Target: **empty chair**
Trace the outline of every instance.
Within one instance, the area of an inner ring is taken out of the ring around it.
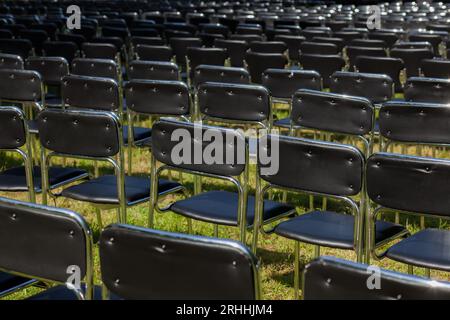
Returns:
[[[309,41],[311,40],[315,37],[330,37],[331,35],[331,31],[324,30],[310,29],[303,29],[301,32],[301,36],[304,36],[308,42]]]
[[[450,80],[448,79],[429,78],[421,77],[412,77],[407,79],[404,88],[404,93],[405,101],[416,102],[437,103],[442,104],[446,104],[450,103]]]
[[[100,242],[100,257],[102,280],[108,291],[116,297],[127,299],[237,299],[251,300],[260,298],[258,264],[254,255],[243,245],[234,241],[181,234],[117,224],[109,226],[102,232]],[[161,247],[167,249],[165,258],[161,256]],[[121,286],[117,286],[117,279],[120,279]],[[177,272],[178,268],[182,268],[183,272]],[[233,264],[233,268],[229,268],[229,264]]]
[[[53,41],[48,41],[43,43],[42,48],[43,55],[51,57],[61,57],[66,58],[67,62],[71,63],[73,59],[79,55],[79,51],[78,47],[75,42]]]
[[[211,65],[224,66],[228,56],[226,49],[220,48],[208,48],[188,47],[186,54],[186,62],[188,78],[188,83],[191,87],[193,75],[196,67],[200,65]]]
[[[357,263],[333,257],[322,256],[306,265],[303,272],[303,298],[306,300],[336,300],[340,299],[357,300],[446,300],[450,299],[450,283],[433,281],[420,277],[412,276],[383,269],[380,269],[379,280],[380,287],[367,288],[370,265]]]
[[[87,39],[82,35],[70,33],[57,33],[57,39],[58,41],[67,42],[72,42],[76,44],[78,48],[78,50],[81,50],[83,42],[87,42]]]
[[[448,230],[433,228],[426,228],[400,241],[389,247],[383,252],[376,252],[373,243],[374,234],[373,227],[374,223],[382,212],[399,210],[404,213],[430,217],[448,218],[448,186],[447,182],[450,176],[450,161],[441,159],[426,158],[406,155],[381,153],[372,155],[368,160],[367,167],[367,184],[368,196],[378,206],[369,214],[368,229],[370,242],[369,247],[373,256],[378,258],[385,257],[408,265],[408,271],[412,273],[412,266],[439,270],[450,271],[450,260],[448,252],[450,234]],[[433,109],[417,106],[414,114],[407,110],[401,113],[407,112],[409,119],[415,119],[415,123],[423,124],[423,118],[431,118],[435,120],[432,125],[436,128],[447,128],[448,118],[448,109],[441,107],[430,107]],[[388,125],[393,131],[389,136],[395,139],[404,132],[398,125],[404,121],[405,117],[390,107],[384,111],[393,110],[394,114],[389,113]],[[431,129],[442,139],[448,144],[448,138],[444,137],[435,129]],[[383,122],[380,114],[380,129]]]
[[[135,60],[130,62],[127,74],[129,80],[135,80],[139,79],[152,80],[161,80],[174,81],[179,80],[180,76],[178,67],[175,63],[171,62],[155,61],[149,61]]]
[[[393,32],[385,32],[373,31],[368,34],[368,37],[369,39],[378,40],[384,41],[389,48],[390,48],[397,42],[399,38],[397,34]]]
[[[196,67],[194,74],[193,83],[195,88],[199,85],[206,82],[233,83],[240,84],[250,84],[250,76],[247,70],[243,68],[228,67],[205,65],[200,65]]]
[[[431,33],[415,32],[416,33],[411,33],[408,38],[409,38],[409,41],[414,42],[428,42],[432,45],[433,51],[435,55],[439,55],[440,51],[439,49],[443,39],[441,34],[433,33],[435,34]],[[446,37],[448,37],[448,33],[447,32]]]
[[[30,40],[24,39],[0,39],[0,53],[2,53],[18,55],[23,59],[25,59],[29,56],[33,54],[33,46]]]
[[[350,42],[350,46],[355,47],[375,48],[384,48],[384,49],[388,48],[388,46],[384,40],[374,39],[354,39]],[[371,55],[369,54],[364,54],[367,55]]]
[[[85,158],[94,161],[105,161],[111,164],[114,169],[114,175],[102,175],[81,183],[65,188],[57,195],[79,201],[86,202],[103,209],[117,208],[117,221],[127,222],[126,208],[149,200],[150,191],[150,179],[146,177],[124,176],[124,160],[122,130],[118,117],[111,112],[74,109],[46,109],[38,115],[39,138],[46,151],[42,158],[44,164],[50,164],[54,156],[66,158]],[[67,92],[63,92],[64,101],[73,102],[71,93],[76,92],[82,99],[92,95],[88,94],[95,92],[99,95],[94,96],[87,102],[98,107],[102,104],[109,105],[103,109],[111,109],[111,104],[118,104],[117,89],[109,92],[109,88],[113,87],[113,80],[103,79],[103,82],[79,82],[81,89],[72,83],[67,84]],[[164,193],[177,190],[181,187],[176,183],[162,179],[157,192]],[[43,202],[46,203],[48,190],[46,166],[43,165]],[[97,214],[99,228],[102,229],[101,215]],[[90,107],[86,104],[78,107]],[[106,86],[106,90],[102,89]]]
[[[76,75],[94,77],[110,78],[114,80],[120,84],[121,77],[120,72],[117,65],[113,60],[105,59],[94,59],[82,58],[78,58],[73,60],[71,67],[71,74]]]
[[[34,300],[61,300],[94,299],[94,276],[93,239],[92,231],[86,221],[77,213],[63,209],[33,204],[1,198],[0,203],[0,234],[1,242],[0,246],[2,253],[0,260],[0,269],[31,279],[35,279],[54,284],[58,284],[28,298]],[[81,288],[77,288],[75,284],[68,279],[74,272],[79,272],[79,278],[81,282]],[[22,239],[19,241],[9,241],[14,238]]]
[[[287,45],[283,42],[279,41],[255,41],[249,44],[251,52],[266,53],[272,53],[283,54],[285,53],[287,49]]]
[[[238,25],[235,31],[236,34],[243,35],[261,35],[263,34],[263,30],[261,26],[248,26]]]
[[[365,158],[359,150],[351,146],[341,144],[282,136],[269,135],[263,138],[269,151],[273,148],[272,139],[278,139],[279,161],[278,172],[269,174],[264,172],[268,166],[260,162],[257,169],[258,176],[267,183],[263,188],[262,182],[257,179],[256,195],[259,211],[255,217],[261,218],[261,210],[265,208],[262,202],[266,192],[272,188],[283,189],[310,194],[319,194],[323,196],[341,201],[344,205],[339,207],[340,211],[327,211],[311,209],[311,211],[279,223],[273,230],[275,234],[295,241],[295,252],[294,283],[295,297],[298,298],[299,282],[299,268],[300,242],[321,246],[349,250],[355,250],[359,262],[363,260],[364,252],[363,221],[365,213],[363,172],[365,167]],[[392,236],[404,231],[401,226],[382,221],[376,224],[377,230],[376,244],[382,244]],[[298,114],[304,116],[305,124],[311,120],[307,114],[313,114],[305,110]],[[358,206],[354,197],[359,194],[363,199]],[[325,122],[321,116],[317,116],[316,120],[320,119]],[[316,257],[320,254],[316,249]]]
[[[12,32],[11,31],[6,29],[1,29],[0,27],[0,39],[13,39],[14,36]]]
[[[403,41],[399,41],[392,46],[392,49],[427,49],[433,52],[433,48],[430,42],[415,42]]]
[[[395,92],[402,92],[402,87],[401,74],[404,67],[404,62],[399,58],[385,57],[357,56],[355,63],[355,71],[366,73],[384,74],[389,76],[394,82],[395,86]]]
[[[108,43],[91,43],[85,42],[82,47],[83,56],[86,58],[103,59],[109,59],[119,61],[119,52],[116,46],[112,44]]]
[[[49,39],[48,34],[43,30],[29,29],[25,29],[27,30],[21,30],[19,33],[21,39],[25,39],[30,40],[36,53],[40,55],[42,51],[42,47],[43,43]]]
[[[138,44],[135,49],[136,58],[140,60],[159,61],[163,61],[167,62],[172,61],[173,57],[173,52],[171,48],[167,46],[160,46],[148,45]]]
[[[69,74],[69,63],[62,57],[29,57],[25,63],[25,68],[29,70],[34,70],[40,74],[45,90],[45,97],[44,101],[45,107],[58,107],[62,105],[61,92],[60,94],[63,77]]]
[[[23,60],[19,55],[9,54],[0,54],[0,69],[22,69],[24,68],[24,64]]]
[[[336,45],[339,51],[334,54],[339,53],[344,49],[345,44],[344,40],[340,38],[328,37],[314,37],[311,41],[311,42],[316,43],[331,43]]]
[[[262,74],[265,70],[270,68],[275,69],[284,69],[288,62],[288,60],[286,56],[282,54],[269,54],[263,53],[247,52],[245,56],[245,61],[253,83],[258,83],[259,85],[262,81]]]
[[[244,63],[245,55],[249,47],[247,42],[239,40],[230,40],[216,39],[214,43],[214,47],[222,48],[226,49],[230,59],[230,65],[233,67],[243,67]]]
[[[314,54],[331,55],[335,55],[339,53],[339,50],[336,44],[331,43],[315,42],[305,41],[300,44],[299,48],[300,50],[300,54]]]
[[[394,84],[392,79],[388,75],[382,74],[376,74],[353,72],[345,72],[337,71],[331,76],[330,89],[331,92],[341,94],[353,96],[357,96],[366,98],[374,104],[379,104],[391,100],[394,95]]]
[[[201,39],[197,38],[191,38],[171,38],[169,41],[174,54],[178,65],[182,70],[186,70],[186,57],[188,49],[188,48],[193,47],[201,47],[202,43]]]
[[[405,49],[393,48],[390,53],[391,57],[396,58],[400,58],[404,63],[405,68],[407,77],[419,76],[419,70],[422,59],[429,59],[433,58],[433,54],[430,50],[426,49]]]
[[[387,57],[387,54],[384,48],[370,47],[361,47],[347,46],[346,48],[346,52],[349,62],[350,70],[354,69],[355,64],[358,56],[368,56],[383,57]]]
[[[149,37],[137,36],[133,36],[130,41],[132,46],[135,47],[140,44],[144,45],[161,46],[166,44],[164,40],[160,37]]]
[[[251,34],[233,34],[229,36],[229,39],[232,40],[244,41],[249,44],[252,42],[257,41],[263,41],[263,37],[261,35]]]
[[[421,61],[420,68],[421,74],[426,77],[436,78],[440,78],[449,79],[450,77],[450,60],[444,59],[439,59],[435,58],[433,59],[424,59]]]
[[[300,58],[300,63],[303,69],[308,70],[313,70],[318,72],[322,76],[323,86],[325,88],[329,88],[331,75],[336,71],[341,71],[345,66],[345,60],[339,55],[330,55],[308,54],[302,54]]]
[[[275,41],[280,41],[285,43],[288,49],[289,59],[292,61],[298,62],[299,60],[300,45],[304,40],[305,42],[306,38],[302,36],[288,35],[276,35],[274,38]]]
[[[334,32],[333,36],[339,38],[343,39],[346,45],[349,45],[353,40],[357,39],[361,39],[364,37],[363,34],[357,31],[337,31],[339,32]]]

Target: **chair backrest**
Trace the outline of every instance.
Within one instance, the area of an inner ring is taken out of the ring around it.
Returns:
[[[237,40],[244,41],[249,44],[252,42],[257,41],[263,41],[263,39],[262,35],[252,34],[233,34],[229,36],[230,41],[231,40]]]
[[[197,101],[198,109],[203,116],[207,118],[243,122],[256,122],[265,124],[265,122],[270,120],[271,115],[270,96],[268,90],[262,86],[258,85],[248,85],[211,82],[206,82],[199,85],[197,92]]]
[[[209,65],[224,66],[226,60],[228,56],[227,50],[222,48],[210,48],[192,47],[188,47],[186,54],[187,63],[189,63],[190,70],[191,74],[190,75],[191,77],[196,67],[200,65]]]
[[[137,36],[136,36],[132,36],[134,37],[131,37],[131,43],[133,47],[135,47],[140,44],[142,45],[161,46],[165,45],[166,44],[165,40],[158,36],[158,37]]]
[[[163,45],[161,46],[138,44],[135,49],[136,54],[138,59],[142,60],[157,61],[163,61],[168,62],[172,60],[173,56],[173,52],[171,48]]]
[[[239,84],[250,84],[250,76],[247,70],[243,68],[229,67],[216,66],[208,65],[200,65],[195,68],[193,83],[196,88],[200,83],[209,82],[232,83]]]
[[[424,33],[414,33],[409,35],[409,41],[414,42],[426,42],[430,43],[433,49],[433,51],[437,56],[439,53],[439,46],[442,41],[442,36],[438,34]]]
[[[25,69],[29,70],[33,70],[39,73],[41,77],[44,84],[52,86],[60,86],[63,77],[69,74],[69,65],[65,58],[61,57],[29,57],[25,62]]]
[[[262,80],[262,85],[268,89],[273,98],[291,99],[297,89],[308,89],[321,91],[322,87],[322,80],[320,75],[316,71],[308,70],[298,70],[276,69],[268,69],[263,73]]]
[[[284,42],[287,46],[290,60],[298,61],[299,59],[300,44],[304,41],[306,40],[306,38],[302,36],[292,35],[276,35],[274,38],[275,41],[279,41]]]
[[[27,70],[10,70],[6,69],[4,70],[0,70],[0,100],[7,100],[23,102],[32,102],[41,101],[43,93],[42,82],[40,74],[35,71]]]
[[[8,150],[15,149],[22,147],[27,141],[27,136],[25,120],[25,115],[23,111],[17,107],[7,106],[0,106],[0,126],[4,132],[0,136],[0,149]]]
[[[33,45],[30,40],[26,39],[0,39],[0,51],[1,53],[12,54],[18,55],[25,59],[32,53],[33,49]]]
[[[174,37],[169,40],[172,49],[176,58],[177,64],[182,67],[184,67],[186,62],[185,58],[187,54],[188,48],[193,47],[200,47],[202,46],[202,42],[200,38],[180,38]]]
[[[450,60],[446,59],[439,59],[433,58],[435,59],[424,59],[421,61],[420,68],[421,73],[426,77],[439,78],[449,79],[450,77]]]
[[[61,93],[64,106],[101,110],[114,111],[120,111],[122,102],[121,101],[119,86],[115,80],[108,78],[99,78],[86,76],[72,75],[68,75],[63,78]]]
[[[337,45],[333,43],[319,42],[305,41],[300,44],[299,48],[301,54],[315,54],[330,55],[334,55],[339,53],[339,49]]]
[[[244,135],[238,131],[219,127],[215,127],[186,122],[173,121],[169,120],[162,120],[155,123],[152,128],[152,153],[156,160],[166,165],[191,171],[223,176],[238,176],[243,173],[247,165],[246,152],[247,147]],[[202,141],[207,131],[208,136],[215,137],[215,147],[216,153],[214,161],[210,163],[204,159],[197,160],[198,155],[197,151],[201,150],[202,156],[208,145]],[[181,139],[184,147],[190,148],[191,152],[180,152],[180,141]],[[182,159],[173,156],[178,154]],[[223,143],[219,146],[220,141]],[[201,138],[197,136],[201,134]]]
[[[450,103],[450,80],[446,79],[433,78],[417,77],[411,77],[407,79],[404,88],[404,96],[406,101],[415,102],[437,103],[446,104]]]
[[[382,269],[380,269],[380,288],[369,289],[367,283],[370,273],[369,265],[362,264],[333,257],[322,256],[317,259],[307,264],[305,267],[303,275],[303,299],[308,300],[397,300],[403,299],[408,300],[423,300],[427,299],[438,300],[446,300],[450,299],[450,284],[427,279],[421,277],[404,274]]]
[[[86,283],[92,299],[93,281],[93,266],[92,249],[93,245],[92,232],[89,226],[79,214],[65,209],[44,206],[8,199],[0,198],[0,249],[2,253],[0,257],[0,268],[9,272],[52,282],[65,283],[68,279],[72,268],[78,267],[81,279],[86,278]],[[11,239],[18,239],[12,242]]]
[[[63,109],[47,108],[38,114],[37,120],[39,131],[39,138],[42,146],[48,150],[61,154],[88,157],[112,157],[116,155],[120,152],[121,142],[119,138],[119,131],[120,125],[118,117],[114,114],[109,112],[95,111],[75,109]]]
[[[43,43],[43,55],[51,57],[64,57],[70,64],[74,58],[78,55],[79,48],[75,42],[59,41],[47,41]]]
[[[447,132],[447,127],[450,120],[450,111],[446,105],[409,102],[392,101],[384,104],[380,110],[379,117],[380,135],[387,139],[400,142],[409,143],[444,144],[450,144],[450,138]]]
[[[78,58],[73,60],[71,67],[71,74],[76,75],[94,77],[98,77],[109,78],[119,82],[120,79],[119,72],[120,72],[116,63],[114,60],[106,59],[96,59],[82,58]]]
[[[230,40],[216,39],[214,43],[215,47],[222,48],[226,49],[228,54],[230,58],[230,63],[232,67],[244,67],[244,62],[245,54],[249,47],[246,41],[240,40]]]
[[[0,69],[24,69],[24,62],[22,58],[18,55],[10,54],[4,54],[0,53]]]
[[[337,71],[341,71],[345,65],[345,60],[339,55],[330,55],[308,54],[302,54],[300,57],[300,63],[303,69],[308,70],[313,70],[318,72],[322,76],[323,84],[324,88],[329,88],[330,82],[330,78],[333,73]]]
[[[450,177],[450,161],[446,160],[395,154],[383,153],[375,153],[368,159],[366,172],[368,196],[374,202],[382,207],[416,213],[450,217],[450,201],[448,194],[450,191],[448,184]]]
[[[282,54],[288,49],[286,44],[284,42],[278,41],[255,41],[251,43],[250,44],[250,49],[252,52],[267,53],[275,53]]]
[[[346,51],[347,55],[349,59],[350,66],[352,69],[355,65],[356,59],[359,56],[370,56],[383,57],[387,57],[387,54],[384,48],[370,47],[363,47],[347,46]]]
[[[130,80],[142,79],[151,80],[161,80],[174,81],[179,80],[179,70],[178,66],[174,63],[170,62],[156,61],[149,61],[135,60],[130,62],[127,75]]]
[[[344,30],[336,32],[332,35],[335,37],[341,38],[345,41],[346,45],[348,45],[355,39],[361,39],[365,36],[363,34],[357,31],[345,31]]]
[[[402,91],[402,85],[400,81],[400,72],[404,69],[404,65],[403,60],[399,58],[385,57],[361,56],[357,56],[355,63],[355,69],[360,72],[366,73],[383,74],[387,75],[394,81],[396,93]]]
[[[390,56],[396,58],[400,58],[404,63],[405,69],[406,67],[406,72],[408,77],[415,76],[419,76],[419,72],[420,64],[423,59],[428,59],[433,58],[433,54],[431,50],[427,49],[405,49],[395,48],[390,51]]]
[[[251,77],[251,81],[258,84],[262,83],[262,75],[265,70],[270,68],[273,69],[284,69],[288,62],[288,60],[286,56],[282,54],[272,54],[251,52],[247,52],[245,56],[245,61],[249,72]]]
[[[291,120],[294,125],[332,132],[361,136],[370,133],[373,128],[374,122],[374,109],[372,103],[365,98],[311,90],[301,89],[294,94],[292,103]]]
[[[350,46],[356,47],[375,48],[384,48],[384,49],[388,48],[388,46],[384,40],[374,39],[355,39],[350,42]]]
[[[262,138],[267,140],[265,144],[268,150],[268,154],[275,154],[272,152],[278,152],[279,165],[277,173],[265,174],[263,170],[267,165],[262,164],[260,160],[258,165],[261,178],[270,183],[279,186],[298,190],[299,191],[319,193],[327,195],[342,196],[352,196],[357,194],[361,191],[363,184],[364,157],[359,150],[351,146],[321,141],[283,136],[268,135]],[[272,139],[278,139],[278,145],[272,142]],[[277,145],[278,151],[271,149]]]
[[[83,43],[87,41],[85,37],[83,35],[70,33],[57,33],[57,38],[59,41],[68,42],[72,42],[76,44],[79,50],[81,50],[82,46]]]
[[[189,94],[189,90],[186,84],[180,81],[143,80],[139,79],[137,80],[131,80],[125,84],[124,89],[125,97],[127,102],[127,106],[132,110],[138,113],[152,115],[181,116],[189,116],[191,111],[190,99]]]
[[[370,39],[377,40],[381,40],[385,42],[389,48],[393,46],[398,40],[399,38],[397,34],[393,32],[383,32],[373,31],[368,34],[368,38]]]
[[[102,280],[110,292],[123,299],[254,299],[259,299],[259,279],[256,259],[246,246],[234,241],[181,234],[142,228],[126,225],[115,224],[109,226],[102,232],[100,242],[100,256]]]
[[[118,53],[119,52],[116,46],[110,43],[88,43],[88,42],[83,44],[82,49],[85,58],[106,59],[108,59],[115,60]]]
[[[392,79],[388,75],[382,74],[377,74],[353,72],[347,72],[337,71],[331,76],[330,89],[331,92],[347,95],[364,97],[375,104],[391,100],[394,94],[394,84]]]

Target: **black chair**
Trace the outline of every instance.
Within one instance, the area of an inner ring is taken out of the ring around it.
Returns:
[[[107,59],[97,59],[81,58],[77,58],[72,61],[71,67],[71,74],[74,75],[93,77],[109,78],[115,80],[120,87],[121,84],[121,72],[117,64],[113,60]]]
[[[120,56],[119,58],[120,53],[116,46],[112,44],[108,43],[93,43],[85,42],[82,47],[83,57],[87,58],[100,59],[109,59],[120,62]]]
[[[63,77],[69,74],[69,63],[62,57],[29,57],[25,63],[25,68],[28,70],[33,70],[39,73],[41,77],[44,86],[45,92],[44,107],[59,107],[62,105],[61,90],[62,81]]]
[[[349,64],[350,70],[354,69],[355,64],[358,56],[364,56],[383,57],[387,57],[387,54],[384,48],[376,47],[361,47],[347,46],[345,50],[347,55]]]
[[[29,56],[34,54],[33,46],[30,40],[24,39],[0,39],[0,53],[2,53],[18,55],[23,59],[25,59]]]
[[[84,219],[76,213],[68,210],[0,198],[0,237],[1,241],[0,248],[2,254],[0,258],[0,269],[31,279],[35,279],[58,285],[45,290],[30,297],[31,300],[73,300],[82,299],[90,300],[94,298],[94,276],[93,239],[92,231]],[[79,288],[69,279],[73,273],[82,282]],[[21,241],[10,241],[15,238]]]
[[[200,65],[207,65],[224,66],[228,57],[227,50],[222,48],[208,48],[188,47],[186,53],[186,67],[188,84],[191,88],[192,85],[195,68]]]
[[[431,78],[419,77],[412,77],[407,79],[404,88],[404,95],[405,101],[414,102],[436,103],[441,104],[446,104],[450,103],[450,80],[446,79]]]
[[[358,56],[355,62],[355,71],[366,73],[383,74],[387,75],[394,81],[395,87],[395,92],[400,92],[403,90],[402,85],[402,72],[404,69],[404,63],[400,58],[384,57]]]
[[[384,41],[389,48],[390,48],[399,40],[399,36],[396,33],[392,32],[388,32],[372,31],[374,32],[369,32],[368,37],[369,39],[378,40]]]
[[[10,30],[6,29],[1,29],[1,26],[0,29],[0,39],[13,39],[14,35],[13,34]]]
[[[215,66],[207,65],[200,65],[195,68],[193,83],[195,89],[201,84],[207,82],[231,83],[240,84],[250,84],[250,76],[247,70],[242,68],[228,67]]]
[[[421,62],[420,67],[420,71],[423,76],[427,77],[436,78],[440,78],[449,79],[450,77],[450,60],[444,59],[439,59],[433,58],[435,59],[423,59]]]
[[[429,59],[433,58],[433,54],[431,50],[425,49],[405,49],[395,48],[390,51],[390,56],[394,58],[400,58],[404,63],[405,68],[407,77],[418,76],[420,75],[420,70],[419,72],[421,61],[424,59]]]
[[[255,198],[248,195],[248,188],[247,184],[249,171],[248,158],[248,146],[245,138],[239,131],[217,127],[203,126],[199,128],[193,123],[170,121],[166,120],[157,122],[153,127],[152,148],[152,187],[163,170],[175,170],[227,181],[236,187],[238,192],[233,192],[221,190],[214,190],[202,192],[182,200],[177,201],[170,205],[169,210],[186,217],[210,223],[216,225],[234,226],[239,227],[240,241],[246,244],[246,230],[253,228],[255,215]],[[194,153],[182,155],[184,160],[180,162],[171,155],[178,142],[172,140],[174,132],[183,132],[184,142],[190,145],[191,150],[200,149],[203,153],[208,146],[194,137],[194,130],[201,130],[202,137],[206,132],[215,137],[221,137],[221,141],[216,139],[216,148],[223,151],[215,154],[214,159],[199,159],[202,161],[194,161]],[[268,223],[276,219],[293,213],[295,209],[289,205],[266,200],[262,223]],[[150,221],[153,221],[153,214],[158,202],[158,198],[153,190],[151,198]],[[215,236],[218,237],[218,227],[215,227]],[[163,164],[160,168],[156,166],[157,161]],[[253,240],[253,250],[256,250],[256,242]],[[254,229],[253,237],[257,236],[257,229]],[[189,221],[188,227],[190,233],[192,228]],[[154,227],[152,222],[149,227]],[[239,177],[243,177],[241,183]]]
[[[338,258],[322,256],[305,266],[303,274],[303,299],[308,300],[416,300],[446,300],[450,299],[450,284],[445,282],[430,281],[421,277],[412,276],[382,269],[371,269],[370,265],[356,263]],[[370,276],[370,271],[375,272],[380,276],[378,281],[379,287],[377,287],[374,280],[374,288],[368,288],[368,276]]]
[[[341,53],[345,46],[345,44],[344,40],[340,38],[328,37],[315,37],[310,41],[313,43],[331,43],[337,46],[338,51],[334,53],[330,53],[330,54],[334,54]]]
[[[262,35],[252,34],[233,34],[229,36],[230,41],[231,40],[244,41],[248,44],[249,44],[256,41],[263,41],[263,39]]]
[[[83,35],[71,33],[57,33],[56,36],[58,41],[67,42],[71,42],[75,43],[80,51],[81,51],[83,42],[87,42],[87,40]]]
[[[306,38],[302,36],[290,35],[277,35],[274,37],[274,41],[280,41],[285,43],[288,49],[289,59],[292,61],[298,62],[300,57],[299,55],[300,49],[300,45],[304,40],[305,42]]]
[[[188,48],[193,47],[197,47],[197,48],[202,46],[202,42],[200,38],[179,38],[175,37],[168,40],[175,56],[177,64],[183,71],[186,70],[186,57],[188,49]]]
[[[0,54],[0,69],[24,69],[24,62],[22,58],[18,55],[8,54]]]
[[[42,155],[43,164],[42,171],[42,180],[43,202],[46,203],[47,195],[69,198],[78,201],[87,202],[101,209],[117,209],[117,220],[125,223],[127,219],[126,208],[148,201],[150,194],[150,178],[125,175],[124,170],[125,165],[123,148],[122,129],[118,117],[111,112],[74,109],[46,109],[39,114],[38,118],[39,136],[42,146],[45,150]],[[111,164],[114,169],[114,175],[102,175],[81,183],[65,188],[58,194],[52,194],[48,188],[48,180],[47,167],[54,157],[89,159],[95,161],[105,161]],[[73,92],[83,97],[92,96],[88,103],[97,105],[97,109],[101,101],[111,106],[111,100],[118,104],[117,90],[109,91],[113,80],[102,82],[93,82],[81,81],[81,88],[72,82],[63,93],[64,98],[72,102]],[[181,188],[179,184],[166,180],[161,180],[156,190],[161,194],[177,191]],[[97,214],[99,228],[102,229],[101,215]],[[101,98],[91,95],[95,91]],[[104,85],[106,87],[109,94],[105,94]],[[83,107],[90,107],[86,103]]]
[[[245,58],[246,67],[250,74],[252,82],[258,84],[262,83],[262,76],[263,72],[267,69],[284,69],[288,63],[288,59],[285,55],[281,54],[276,54],[258,53],[250,51],[246,53]]]
[[[358,39],[363,39],[364,37],[364,36],[361,32],[355,31],[350,31],[340,30],[342,31],[334,32],[332,36],[343,39],[346,45],[349,45],[353,40]]]
[[[252,52],[265,53],[285,54],[287,49],[287,45],[283,42],[279,41],[255,41],[251,43],[250,43],[249,47]]]
[[[381,253],[376,252],[373,245],[373,225],[379,215],[387,211],[395,211],[427,217],[433,217],[448,218],[448,193],[447,182],[450,176],[450,164],[448,160],[384,153],[371,155],[367,164],[367,184],[368,196],[378,206],[370,213],[368,224],[370,251],[375,258],[385,257],[408,265],[408,272],[413,273],[412,266],[427,268],[428,276],[431,269],[450,271],[450,258],[448,252],[450,232],[442,229],[426,228],[396,243]],[[432,125],[436,128],[442,128],[442,123],[446,127],[449,111],[442,107],[436,107],[432,109],[417,107],[414,112],[421,110],[423,114],[407,112],[408,118],[423,124],[423,115],[432,116],[435,121]],[[402,135],[403,130],[396,131],[397,125],[407,119],[398,112],[393,113],[389,112],[389,119],[386,126],[393,130],[389,136],[395,138]],[[435,128],[430,130],[437,133],[437,137],[446,140]],[[388,111],[396,109],[384,109],[384,117]],[[444,122],[440,117],[445,115]],[[380,128],[382,123],[380,118]]]
[[[72,42],[56,41],[45,41],[42,46],[42,52],[44,56],[53,57],[62,57],[66,59],[68,63],[71,63],[73,59],[79,56],[79,49],[76,43]]]
[[[18,33],[21,39],[25,39],[31,41],[32,44],[34,49],[37,54],[41,54],[42,52],[42,47],[43,43],[49,39],[47,32],[43,30],[29,29],[25,29],[27,30],[22,30]]]
[[[233,67],[243,67],[244,63],[245,55],[249,47],[247,42],[239,40],[229,40],[217,39],[214,43],[215,47],[226,49],[230,59],[230,65]]]
[[[139,79],[144,80],[158,80],[175,81],[180,80],[180,74],[178,66],[174,62],[152,61],[135,60],[130,62],[127,74],[129,80],[135,80]]]
[[[388,46],[384,40],[374,39],[355,39],[351,41],[349,46],[356,47],[375,48],[382,48],[386,49],[389,48]],[[366,55],[372,55],[370,54],[363,54]]]
[[[124,299],[229,299],[240,299],[251,300],[260,298],[260,287],[258,267],[258,263],[254,255],[243,245],[234,241],[173,233],[124,225],[110,225],[102,232],[100,242],[100,256],[102,280],[107,289],[115,296]]]
[[[322,76],[323,84],[323,88],[329,88],[330,84],[330,78],[333,73],[337,71],[341,71],[345,66],[345,60],[339,55],[330,55],[308,54],[302,54],[300,57],[300,63],[303,69],[308,70],[313,70],[317,72]]]
[[[259,223],[264,206],[262,201],[266,192],[270,189],[274,188],[319,195],[341,201],[344,205],[339,212],[333,211],[318,211],[313,208],[309,212],[302,214],[276,225],[272,231],[266,231],[261,227],[261,232],[266,233],[273,232],[278,235],[295,241],[295,256],[294,279],[295,297],[298,298],[299,280],[299,241],[315,245],[315,256],[321,255],[318,249],[322,246],[356,251],[358,262],[363,261],[364,255],[364,227],[365,203],[363,174],[365,165],[365,158],[359,150],[351,146],[327,142],[281,136],[270,135],[263,138],[270,153],[272,146],[272,139],[278,139],[279,159],[278,172],[269,174],[264,171],[267,167],[260,159],[257,171],[259,177],[269,184],[263,187],[262,182],[257,177],[256,196],[257,207],[259,211],[256,215],[255,225]],[[381,221],[377,224],[376,244],[382,244],[393,236],[404,230],[401,226]],[[359,194],[361,198],[359,205],[353,197]],[[348,211],[352,214],[344,214]]]
[[[408,37],[410,42],[427,42],[431,44],[434,53],[437,57],[440,53],[440,46],[443,41],[443,35],[441,34],[436,33],[418,32],[414,32],[408,35]],[[448,37],[448,33],[447,33],[445,37]]]
[[[140,44],[145,45],[158,46],[162,46],[166,44],[165,40],[158,36],[156,37],[136,36],[132,36],[130,40],[132,47],[135,47]]]
[[[305,54],[311,54],[332,55],[336,55],[339,53],[339,49],[336,44],[331,43],[319,42],[305,41],[301,43],[299,47],[300,51],[300,55]]]
[[[138,44],[134,50],[137,59],[141,60],[156,61],[160,61],[169,62],[174,60],[173,53],[172,49],[167,46],[161,46]]]

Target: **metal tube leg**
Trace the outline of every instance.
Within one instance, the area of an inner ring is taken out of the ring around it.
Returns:
[[[314,258],[318,258],[320,255],[320,246],[316,245],[314,247]]]
[[[412,265],[408,265],[408,272],[407,270],[408,274],[413,275],[414,273],[413,266]]]
[[[313,210],[314,208],[314,198],[311,194],[309,197],[309,206],[310,210]]]
[[[397,211],[395,214],[395,223],[398,224],[399,224],[400,220],[400,215]]]
[[[129,143],[127,148],[128,154],[128,160],[127,158],[128,162],[128,175],[131,175],[132,173],[132,147],[131,143]]]
[[[431,270],[429,268],[425,268],[425,275],[427,278],[431,278]]]
[[[97,222],[99,226],[99,230],[102,231],[103,229],[102,219],[101,214],[101,210],[99,208],[95,208],[96,215],[97,219]]]
[[[213,236],[217,238],[218,238],[219,234],[219,227],[218,225],[214,225],[214,232]]]
[[[192,219],[191,218],[187,218],[187,221],[188,233],[191,234],[193,233],[192,223]]]
[[[294,299],[297,300],[299,299],[300,273],[300,252],[299,254],[300,249],[300,245],[298,241],[295,241],[295,245],[294,252],[295,250],[294,259],[295,259],[294,264]]]
[[[425,218],[426,217],[422,216],[420,218],[420,227],[421,229],[425,229]]]

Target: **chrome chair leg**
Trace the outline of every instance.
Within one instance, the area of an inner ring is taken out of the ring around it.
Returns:
[[[295,241],[294,256],[295,261],[294,262],[294,298],[295,300],[299,300],[299,296],[300,278],[300,245],[298,241]]]
[[[97,221],[99,227],[100,233],[103,229],[103,225],[102,223],[101,210],[99,208],[95,208],[95,210]]]
[[[216,223],[214,226],[213,236],[217,238],[219,237],[219,227]]]
[[[187,218],[187,223],[188,233],[191,234],[193,233],[192,220],[191,218]]]
[[[408,272],[407,270],[408,274],[413,275],[414,273],[413,266],[412,265],[408,265]]]

